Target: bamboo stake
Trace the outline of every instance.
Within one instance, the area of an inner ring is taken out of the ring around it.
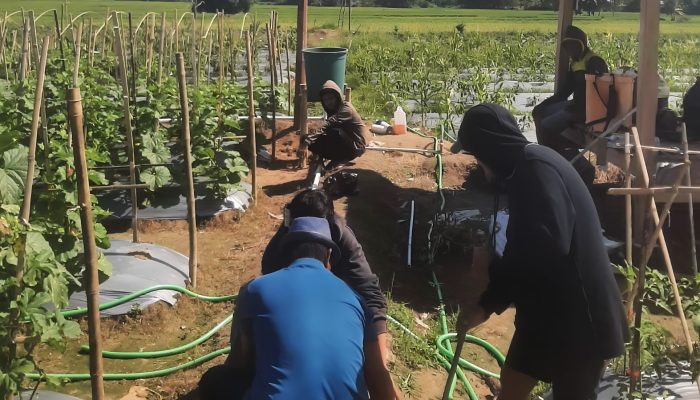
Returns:
[[[223,11],[219,16],[218,25],[218,29],[219,57],[218,61],[219,73],[219,82],[218,84],[219,96],[221,96],[223,91],[224,75],[225,56],[224,45],[225,34],[224,33],[224,24]]]
[[[175,20],[174,18],[175,23],[174,32],[175,52],[179,52],[179,25],[178,12],[176,8],[175,13]]]
[[[110,17],[108,12],[106,16],[105,17],[104,27],[103,31],[101,47],[101,59],[105,59],[107,51],[106,47],[106,43],[108,32],[108,25]],[[116,17],[114,23],[116,27],[117,26]]]
[[[10,59],[11,61],[14,60],[15,55],[15,51],[17,43],[17,30],[13,30],[12,33],[12,41]],[[15,76],[16,78],[16,73]]]
[[[131,56],[129,62],[130,62],[131,76],[131,86],[132,100],[135,105],[136,103],[136,78],[137,72],[136,59],[136,55],[134,45],[134,38],[135,34],[133,29],[132,18],[132,14],[130,13],[128,14],[129,36],[129,51]]]
[[[35,155],[37,142],[39,122],[40,116],[39,111],[43,96],[46,62],[48,51],[48,37],[43,40],[42,54],[37,71],[37,78],[32,119],[31,133],[29,140],[27,171],[24,183],[24,190],[21,209],[20,218],[21,223],[28,226],[30,217],[32,192],[33,186],[35,166]],[[18,253],[17,262],[15,269],[15,278],[18,282],[18,286],[12,288],[9,298],[16,299],[22,291],[26,257],[26,233],[22,233],[20,241],[21,249]],[[8,355],[10,360],[15,358],[17,351],[17,342],[13,340],[9,344]],[[11,323],[9,328],[9,337],[14,339],[18,330],[15,323]],[[10,310],[10,321],[14,322],[19,319],[19,314],[16,309]],[[12,399],[14,395],[10,392],[6,394],[5,399]]]
[[[206,70],[207,78],[207,84],[211,83],[211,76],[212,72],[211,63],[212,54],[213,42],[213,35],[208,35],[208,48],[205,66]]]
[[[74,45],[75,53],[74,65],[73,74],[73,87],[75,88],[79,87],[79,82],[78,84],[79,76],[80,59],[81,51],[81,44],[83,25],[82,20],[78,25],[76,32],[76,40]]]
[[[8,74],[8,70],[9,70],[6,57],[5,50],[6,45],[7,23],[8,18],[7,11],[5,11],[3,20],[2,25],[0,28],[0,55],[4,69],[4,75],[6,79],[9,79]]]
[[[183,142],[185,163],[187,179],[187,196],[189,241],[189,269],[190,283],[192,287],[196,287],[197,283],[197,270],[198,258],[196,228],[196,217],[194,187],[193,179],[190,137],[189,107],[187,91],[185,67],[182,53],[177,53],[176,56],[178,83],[179,88],[181,112],[182,116]]]
[[[120,29],[117,25],[116,11],[114,14],[114,32],[113,36],[119,71],[123,94],[124,121],[123,122],[127,138],[127,154],[129,165],[130,185],[136,184],[135,169],[134,143],[130,110],[129,89],[126,65],[126,61],[123,50],[122,45]],[[138,205],[136,188],[131,188],[131,194],[132,216],[132,240],[135,244],[139,242],[138,235]]]
[[[30,28],[28,19],[24,19],[23,39],[21,53],[20,76],[20,85],[18,93],[20,94],[20,97],[24,95],[24,84],[26,79],[29,59],[28,60],[29,46],[29,34]]]
[[[665,194],[669,194],[675,191],[676,188],[669,186],[662,187],[642,188],[614,188],[608,189],[607,194],[615,196],[638,195]],[[693,187],[681,186],[677,188],[681,194],[695,193],[700,193],[700,187]]]
[[[38,39],[36,29],[36,22],[33,9],[28,12],[28,17],[30,22],[31,36],[31,45],[32,51],[31,53],[35,63],[37,67],[40,62],[39,57],[39,50]]]
[[[94,32],[93,19],[91,16],[89,19],[88,41],[87,45],[86,50],[88,53],[88,64],[91,68],[93,66],[93,62],[94,40]],[[88,73],[89,74],[91,73],[90,69]]]
[[[302,110],[298,106],[302,103],[301,94],[301,85],[306,83],[303,56],[303,50],[306,46],[307,40],[307,22],[308,0],[299,0],[297,12],[297,39],[296,54],[295,77],[295,97],[296,95],[294,112],[295,120],[295,128],[300,126],[301,117],[299,113],[307,113],[306,109]]]
[[[276,72],[276,81],[278,85],[282,83],[283,79],[283,73],[281,51],[281,47],[279,42],[278,27],[278,13],[279,12],[275,11],[274,18],[273,30],[274,36],[273,35],[274,40],[273,44],[275,49],[276,61],[276,65],[278,69]]]
[[[632,251],[633,247],[632,228],[632,199],[631,195],[626,195],[625,200],[625,213],[626,223],[625,228],[626,246],[625,259],[628,265],[632,265]],[[625,171],[625,186],[627,189],[631,188],[631,164],[630,141],[629,132],[625,132],[625,139],[624,165]]]
[[[292,88],[291,73],[291,69],[289,55],[289,43],[288,36],[285,36],[285,43],[286,65],[287,78],[288,98],[288,114],[291,115],[292,113]]]
[[[268,41],[268,48],[270,75],[270,101],[272,109],[271,143],[271,152],[272,160],[276,161],[276,99],[275,76],[276,74],[273,38],[272,30],[269,24],[266,24],[267,37]]]
[[[190,45],[192,53],[191,55],[192,75],[193,83],[195,88],[199,87],[198,86],[198,56],[197,45],[199,44],[199,40],[196,39],[197,35],[196,20],[196,16],[193,12],[192,19],[192,30],[191,43]]]
[[[300,84],[301,92],[300,90],[299,114],[300,122],[299,120],[300,128],[300,144],[299,149],[300,155],[300,164],[303,169],[307,167],[308,156],[307,147],[305,139],[307,138],[308,134],[308,127],[307,120],[308,116],[307,109],[307,88],[306,83]]]
[[[151,81],[152,72],[153,56],[153,47],[155,40],[155,14],[151,14],[151,15],[147,23],[146,38],[146,80],[147,86]]]
[[[257,204],[257,152],[255,126],[254,94],[253,89],[253,64],[251,50],[251,38],[250,31],[246,31],[246,52],[247,66],[248,82],[247,86],[248,92],[248,113],[249,135],[251,146],[251,160],[252,182],[252,197],[255,204]]]
[[[160,29],[160,33],[159,56],[159,61],[157,77],[157,82],[160,87],[162,80],[162,75],[164,62],[165,30],[165,23],[166,13],[162,12],[161,18]]]
[[[693,355],[693,344],[688,327],[684,312],[681,298],[679,292],[664,235],[663,230],[658,233],[658,239],[671,285],[678,314],[686,341],[687,349],[691,358]],[[645,159],[636,127],[632,127],[632,135],[640,171],[641,171],[643,187],[648,188],[650,180],[646,166]],[[650,208],[652,220],[656,227],[659,225],[659,215],[653,197],[650,202]],[[640,290],[637,297],[641,299],[643,286],[639,286]],[[649,260],[642,260],[644,265]],[[641,280],[643,283],[643,276]]]
[[[68,93],[69,115],[75,144],[73,148],[78,182],[78,194],[81,213],[81,221],[85,258],[87,303],[88,311],[88,330],[90,354],[90,369],[92,392],[92,399],[100,400],[104,399],[103,370],[101,344],[101,334],[99,304],[98,256],[95,243],[95,237],[88,174],[85,152],[85,139],[83,133],[83,117],[80,88],[71,88]]]
[[[231,81],[234,81],[236,78],[236,57],[237,53],[235,47],[235,41],[232,29],[229,29],[229,38],[230,42],[229,47],[229,59],[230,63],[229,70],[230,68]]]
[[[697,275],[698,271],[696,242],[694,218],[694,206],[692,193],[689,193],[687,198],[688,204],[691,250],[691,266],[693,275]],[[687,169],[685,183],[686,186],[691,186],[691,166],[690,162],[686,126],[684,122],[682,125],[682,142],[684,154],[684,159]]]
[[[61,31],[62,33],[62,23],[59,23],[58,14],[56,10],[53,11],[57,37],[61,59],[62,67],[62,71],[66,72],[65,57],[62,37]]]

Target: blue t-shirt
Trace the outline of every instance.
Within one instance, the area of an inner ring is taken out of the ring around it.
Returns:
[[[373,330],[372,317],[364,311],[361,298],[341,280],[328,271],[318,260],[303,257],[282,270],[258,278],[250,283],[244,296],[239,298],[236,312],[240,321],[250,323],[255,345],[255,378],[246,398],[254,399],[368,399],[368,394],[363,373],[363,341],[376,340],[376,334]]]

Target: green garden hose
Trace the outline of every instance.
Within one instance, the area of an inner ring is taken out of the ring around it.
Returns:
[[[205,334],[193,341],[184,345],[170,349],[156,351],[134,352],[102,351],[102,357],[112,359],[134,359],[157,358],[166,357],[183,353],[196,346],[201,344],[213,336],[218,331],[232,321],[233,315],[230,315]],[[80,349],[80,353],[85,354],[89,354],[89,346],[83,345]]]
[[[230,346],[210,353],[188,362],[168,368],[157,370],[132,373],[105,373],[102,378],[107,381],[122,380],[127,380],[148,379],[166,376],[175,372],[200,365],[219,356],[230,352]],[[26,378],[33,380],[39,380],[47,378],[58,379],[67,382],[71,382],[86,381],[91,379],[90,373],[69,373],[63,374],[55,373],[43,374],[35,373],[25,374]]]
[[[223,302],[235,300],[238,295],[216,296],[211,296],[201,295],[179,286],[175,285],[158,285],[152,287],[143,289],[102,304],[100,304],[99,309],[101,311],[121,305],[129,301],[155,291],[166,290],[175,291],[203,301],[214,302]],[[61,312],[64,317],[74,317],[86,314],[87,312],[87,308],[76,308],[78,309],[67,310]]]

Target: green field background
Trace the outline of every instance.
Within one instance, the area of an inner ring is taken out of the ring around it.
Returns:
[[[465,30],[486,32],[497,31],[539,31],[548,32],[556,30],[557,13],[552,11],[487,10],[431,8],[423,9],[417,8],[407,9],[364,7],[357,7],[352,10],[352,29],[361,33],[374,32],[391,32],[397,29],[403,32],[439,32],[452,31],[460,23],[465,25]],[[135,19],[139,19],[149,11],[160,13],[165,11],[171,19],[177,9],[180,14],[189,10],[188,3],[108,0],[75,0],[67,3],[68,13],[75,17],[81,13],[88,12],[85,17],[93,17],[95,21],[102,19],[108,10],[117,10],[132,13]],[[633,33],[639,31],[639,13],[616,13],[604,12],[600,17],[575,16],[575,24],[590,32],[609,33]],[[44,11],[57,8],[60,12],[62,1],[57,0],[0,0],[0,12],[12,13],[21,9],[34,10],[37,15]],[[338,20],[338,7],[310,7],[308,17],[309,29],[320,28],[336,28]],[[296,6],[254,5],[248,17],[255,16],[260,19],[267,19],[270,10],[278,10],[280,23],[284,26],[292,26],[296,24]],[[700,34],[700,16],[690,17],[683,22],[674,22],[663,15],[660,22],[661,33],[691,33]],[[227,23],[240,27],[244,15],[238,15],[227,18]],[[45,25],[53,22],[49,12],[39,21]],[[15,26],[21,18],[19,13],[12,16],[12,21]]]

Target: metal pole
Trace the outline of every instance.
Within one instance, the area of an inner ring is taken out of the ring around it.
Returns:
[[[88,310],[88,329],[90,353],[90,371],[93,400],[104,400],[103,373],[99,303],[98,257],[96,247],[88,174],[85,152],[85,139],[83,133],[83,117],[80,88],[71,88],[68,93],[69,115],[75,144],[73,149],[76,168],[79,202],[81,213],[81,222],[85,257],[87,306]]]
[[[181,52],[176,54],[177,71],[180,103],[182,118],[183,140],[183,149],[187,179],[187,196],[188,218],[189,244],[189,267],[190,285],[195,288],[197,284],[197,272],[198,258],[196,228],[196,216],[194,186],[193,179],[190,134],[189,109],[186,78],[186,73],[183,55]]]
[[[257,152],[255,126],[254,94],[253,89],[253,66],[251,50],[251,42],[250,31],[246,31],[246,55],[247,61],[248,85],[248,108],[249,134],[251,146],[251,160],[252,182],[252,195],[254,204],[257,204]]]

